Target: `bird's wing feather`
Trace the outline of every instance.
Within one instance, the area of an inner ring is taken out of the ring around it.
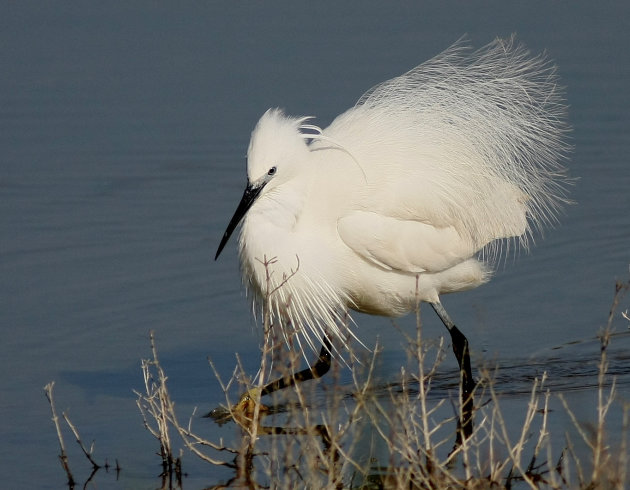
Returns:
[[[385,269],[414,273],[427,272],[438,272],[449,268],[471,257],[476,251],[475,245],[460,235],[453,226],[437,227],[427,223],[410,220],[403,220],[366,211],[356,211],[338,220],[337,227],[339,235],[343,242],[356,253],[367,260]]]

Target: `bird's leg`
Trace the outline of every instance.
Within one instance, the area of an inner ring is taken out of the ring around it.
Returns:
[[[473,402],[473,391],[475,387],[475,383],[473,379],[469,351],[469,344],[467,339],[464,335],[455,325],[440,302],[430,303],[434,310],[448,330],[451,336],[453,350],[460,368],[462,400],[462,418],[459,422],[458,439],[457,443],[461,443],[461,436],[468,438],[472,433],[473,426],[472,422]]]
[[[269,394],[273,392],[287,388],[301,382],[322,377],[328,372],[331,366],[331,345],[328,339],[324,337],[322,347],[318,358],[314,364],[308,368],[293,374],[284,377],[269,383],[262,388],[261,392],[261,396]]]
[[[298,372],[273,381],[261,388],[253,388],[244,393],[240,398],[233,411],[234,414],[244,414],[249,418],[253,415],[256,403],[259,403],[261,397],[274,392],[294,385],[300,382],[322,377],[328,372],[331,366],[331,351],[332,347],[328,339],[324,338],[322,347],[317,360],[310,367]],[[209,412],[204,416],[215,419],[220,424],[224,423],[232,418],[233,414],[220,407]],[[269,412],[269,407],[261,405],[261,413]]]
[[[237,413],[252,413],[256,402],[263,396],[289,387],[301,382],[321,377],[329,371],[331,364],[331,345],[328,339],[324,338],[322,347],[318,358],[314,364],[303,370],[273,381],[260,388],[253,388],[244,393],[240,398],[235,408]],[[270,409],[262,405],[263,413]]]

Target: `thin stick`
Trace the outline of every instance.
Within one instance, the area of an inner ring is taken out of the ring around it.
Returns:
[[[82,442],[77,429],[71,422],[69,418],[64,411],[62,414],[66,422],[72,431],[75,437],[76,441],[79,445],[85,455],[92,465],[94,470],[98,470],[101,466],[96,463],[92,457],[93,447],[91,447],[89,452]]]
[[[68,478],[68,486],[73,489],[75,482],[69,466],[67,455],[65,450],[65,446],[59,422],[59,418],[57,414],[53,399],[53,389],[55,382],[53,381],[44,386],[45,395],[51,407],[52,417],[53,422],[56,428],[58,439],[60,446],[60,453],[59,457],[63,468],[65,471]]]

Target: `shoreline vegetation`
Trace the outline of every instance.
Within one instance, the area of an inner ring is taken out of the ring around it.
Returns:
[[[547,371],[531,379],[526,405],[519,413],[503,408],[498,369],[487,366],[477,367],[473,431],[469,438],[458,438],[457,427],[462,415],[460,397],[436,397],[433,392],[441,363],[448,348],[443,339],[438,342],[423,339],[420,309],[416,311],[417,326],[414,338],[408,337],[408,358],[399,378],[384,385],[375,374],[380,349],[378,345],[361,359],[353,352],[346,364],[335,362],[328,382],[315,393],[316,382],[301,383],[261,400],[257,395],[269,380],[298,371],[302,356],[274,336],[269,316],[263,312],[263,344],[260,371],[251,381],[238,362],[229,380],[225,382],[216,366],[208,360],[225,394],[225,405],[208,414],[218,424],[234,424],[239,435],[230,442],[208,439],[192,426],[201,422],[196,409],[184,423],[167,388],[167,376],[159,362],[156,339],[150,333],[151,359],[142,361],[144,392],[135,391],[144,426],[157,441],[161,462],[160,489],[178,489],[186,485],[185,461],[191,454],[210,465],[228,468],[233,477],[208,488],[356,488],[360,489],[437,488],[541,488],[564,489],[626,488],[630,485],[629,462],[630,402],[619,395],[614,374],[609,373],[609,347],[619,334],[612,331],[615,318],[630,323],[630,315],[621,303],[630,288],[630,281],[617,282],[608,320],[599,332],[599,354],[592,422],[584,423],[560,392],[551,391]],[[64,441],[62,417],[92,468],[86,487],[101,469],[116,471],[116,479],[124,470],[119,463],[96,463],[93,444],[87,448],[66,413],[56,414],[52,382],[44,387],[59,441],[59,458],[70,489],[76,485]],[[556,434],[550,429],[549,416],[552,404],[564,410],[573,424],[572,430]],[[339,371],[349,369],[353,382],[339,384]],[[609,418],[612,407],[621,414],[612,425]],[[247,394],[235,403],[233,395],[236,389]]]

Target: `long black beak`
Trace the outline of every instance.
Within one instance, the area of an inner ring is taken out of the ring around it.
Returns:
[[[248,184],[244,192],[241,200],[233,216],[229,223],[220,243],[215,256],[215,260],[217,259],[230,237],[234,230],[257,198],[262,190],[265,184],[253,185],[248,182]]]

